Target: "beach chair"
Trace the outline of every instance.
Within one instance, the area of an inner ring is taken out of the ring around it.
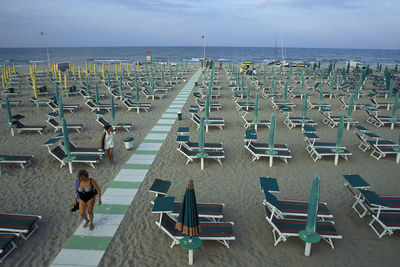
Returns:
[[[55,132],[62,130],[63,126],[58,122],[54,119],[53,118],[49,118],[47,121],[48,124],[52,127],[53,127]],[[83,126],[83,124],[67,124],[67,129],[70,130],[75,130],[79,133]]]
[[[343,97],[338,97],[339,100],[342,105],[341,104],[341,109],[343,110],[347,110],[349,106],[349,105],[348,101],[347,103],[345,102]],[[365,108],[365,104],[357,103],[353,103],[353,110],[355,111],[357,109],[363,109]]]
[[[68,111],[72,113],[78,110],[79,106],[78,104],[63,104],[63,111]],[[59,108],[57,103],[53,100],[49,101],[48,100],[47,104],[52,110],[54,112],[58,112]]]
[[[375,108],[377,109],[382,108],[386,108],[388,110],[393,107],[394,103],[388,102],[377,102],[376,98],[374,97],[370,97],[370,100]]]
[[[95,94],[93,93],[88,94],[86,90],[86,89],[83,88],[79,90],[79,94],[85,99],[93,99],[95,98]],[[105,97],[105,94],[103,94],[99,93],[98,95],[99,99],[101,99]]]
[[[37,221],[41,219],[42,217],[38,215],[15,214],[7,213],[0,213],[0,232],[19,233],[22,238],[26,240],[38,229]]]
[[[369,143],[373,151],[372,150],[371,156],[376,159],[378,160],[389,155],[396,155],[396,163],[399,164],[400,162],[400,147],[398,144],[390,145],[377,145],[376,143],[372,142],[370,143]]]
[[[328,125],[329,127],[333,128],[338,126],[340,122],[340,116],[333,116],[329,114],[325,113],[323,120],[323,123]],[[349,130],[350,126],[353,125],[358,124],[358,121],[355,120],[347,116],[344,116],[344,125],[345,125],[347,130]]]
[[[223,118],[209,118],[208,120],[204,120],[206,129],[206,132],[208,132],[208,128],[211,127],[216,127],[220,129],[222,132],[224,125],[225,127],[225,123]],[[191,120],[197,125],[197,129],[199,128],[200,124],[200,118],[198,114],[196,113],[192,113],[192,115]]]
[[[314,161],[315,162],[323,157],[332,156],[334,157],[334,161],[335,167],[338,163],[338,160],[339,156],[343,158],[347,161],[348,161],[348,157],[352,155],[352,153],[348,151],[345,147],[336,148],[333,149],[324,147],[312,146],[311,157]],[[338,150],[334,152],[334,149]]]
[[[18,133],[25,132],[37,132],[41,135],[43,135],[43,133],[45,130],[47,126],[43,125],[27,125],[23,124],[20,120],[15,120],[14,122],[13,120],[13,125],[15,125],[15,127]]]
[[[194,161],[197,157],[196,155],[200,153],[200,151],[196,149],[189,149],[185,146],[180,146],[176,149],[185,156],[187,160],[186,162],[186,166],[189,163]],[[216,160],[219,164],[222,164],[221,159],[225,158],[224,151],[222,150],[203,150],[205,151],[203,152],[208,154],[208,159],[212,159]]]
[[[140,110],[143,110],[147,112],[149,111],[151,107],[151,103],[145,103],[141,102],[137,103],[131,101],[133,100],[128,99],[124,99],[123,102],[123,103],[127,108],[129,113],[132,109],[136,109],[138,114],[139,114]]]
[[[157,98],[161,99],[165,97],[165,93],[154,92],[154,93],[149,91],[147,88],[146,89],[142,89],[143,94],[145,95],[146,99],[151,98],[154,102],[155,98]]]
[[[103,127],[107,125],[111,125],[113,129],[114,130],[115,130],[119,128],[123,128],[124,129],[128,132],[132,130],[133,126],[133,124],[131,123],[111,123],[107,121],[102,117],[98,117],[98,119],[96,121],[102,125]]]
[[[273,195],[271,193],[264,189],[265,198],[263,204],[270,210],[271,214],[276,214],[274,215],[281,219],[288,218],[300,218],[304,219],[307,218],[308,206],[308,201],[281,200],[279,200]],[[319,202],[318,209],[317,220],[328,220],[334,216],[329,212],[327,207],[327,203],[323,202]]]
[[[254,127],[257,125],[257,127],[259,126],[263,126],[270,127],[270,120],[258,120],[256,123],[255,121],[251,119],[247,119],[246,116],[249,113],[247,112],[243,112],[245,113],[241,116],[245,122],[244,127],[246,129]]]
[[[214,102],[210,101],[210,109],[212,110],[216,110],[221,111],[219,110],[223,107],[222,106],[219,102]],[[200,110],[201,111],[205,109],[205,102],[200,100],[201,99],[196,99],[196,103]]]
[[[95,168],[95,165],[99,163],[101,157],[100,155],[92,154],[88,154],[84,155],[72,155],[76,158],[71,161],[73,163],[85,163],[92,167],[93,168]],[[56,147],[50,150],[49,148],[49,153],[61,163],[60,168],[61,168],[67,165],[63,160],[67,156],[64,151],[60,146],[56,146]]]
[[[16,233],[0,233],[0,263],[3,263],[6,257],[14,251],[17,247],[15,243],[16,238],[20,236],[20,234]]]
[[[93,101],[89,99],[86,103],[86,104],[91,110],[91,112],[102,111],[106,111],[111,112],[111,105],[109,104],[103,104],[99,103],[97,106]],[[118,104],[115,103],[114,106],[116,109],[118,106]]]
[[[31,159],[35,156],[31,155],[23,155],[5,154],[0,154],[0,158],[2,158],[4,159],[0,161],[0,164],[16,164],[23,168],[24,169],[29,165],[31,164]]]
[[[306,229],[307,220],[297,219],[281,219],[276,217],[274,213],[270,211],[268,207],[264,206],[266,214],[267,214],[266,218],[269,223],[273,229],[272,231],[274,240],[274,247],[282,241],[284,242],[290,237],[298,237],[300,231]],[[342,239],[342,237],[337,231],[334,225],[334,222],[328,221],[324,221],[316,220],[316,233],[334,249],[333,239]]]
[[[277,144],[273,149],[261,147],[255,147],[250,143],[246,146],[245,144],[245,148],[251,153],[252,157],[252,161],[259,160],[259,159],[264,157],[269,158],[269,166],[272,167],[273,161],[274,158],[278,158],[282,160],[287,164],[288,162],[287,160],[291,158],[290,151],[288,148],[280,148]],[[267,152],[271,151],[271,150],[276,152],[272,153],[268,153],[267,155]]]
[[[71,155],[99,155],[101,159],[102,158],[103,158],[105,154],[105,150],[103,149],[96,148],[80,147],[76,146],[73,142],[70,141],[70,151]],[[64,142],[62,142],[61,141],[60,146],[64,151],[65,152]]]
[[[303,118],[304,117],[297,117],[289,116],[284,120],[284,124],[290,129],[292,129],[298,126],[304,127],[305,126],[315,126],[318,124],[311,119],[307,117]]]
[[[200,222],[200,232],[197,237],[204,241],[205,240],[211,240],[218,241],[229,249],[229,241],[236,239],[233,233],[233,222]],[[160,216],[162,216],[161,221],[156,223],[173,241],[170,247],[172,248],[175,245],[179,244],[179,240],[185,236],[179,231],[175,228],[177,221],[172,217],[165,213]]]
[[[329,104],[321,102],[311,102],[310,96],[307,100],[307,107],[310,109],[317,109],[321,110],[323,108],[330,108],[331,106],[331,104]]]
[[[271,100],[272,108],[276,110],[278,110],[281,105],[282,107],[282,105],[287,107],[291,109],[292,109],[296,106],[292,101],[276,100],[273,98]]]
[[[386,125],[390,125],[390,127],[393,131],[395,125],[399,125],[400,124],[400,120],[397,118],[392,116],[386,115],[377,115],[377,112],[373,112],[369,110],[366,110],[368,116],[367,121],[368,123],[372,124],[378,128]]]

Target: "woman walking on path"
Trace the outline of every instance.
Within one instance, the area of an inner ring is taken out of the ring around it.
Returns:
[[[80,214],[85,221],[83,227],[87,227],[90,222],[89,228],[91,232],[94,228],[93,223],[93,209],[95,202],[95,196],[98,195],[98,205],[102,205],[101,196],[101,191],[95,180],[93,178],[89,178],[89,173],[85,170],[80,170],[78,173],[78,177],[75,184],[75,193],[76,191],[74,202],[75,207],[79,201],[79,210]],[[90,217],[88,219],[87,213]]]

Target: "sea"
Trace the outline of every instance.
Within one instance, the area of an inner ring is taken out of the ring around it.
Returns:
[[[171,62],[179,63],[183,62],[199,64],[204,56],[204,47],[164,47],[158,46],[156,47],[63,47],[35,48],[0,48],[0,63],[4,62],[18,66],[24,66],[29,65],[36,61],[38,65],[47,65],[48,57],[50,62],[70,62],[81,65],[87,61],[93,63],[101,64],[103,62],[107,63],[126,62],[137,62],[135,61],[146,62],[146,55],[151,55],[153,62]],[[393,65],[400,64],[400,50],[368,49],[344,49],[322,48],[294,48],[256,47],[205,47],[205,57],[214,61],[226,63],[228,62],[237,63],[248,61],[256,63],[267,63],[273,60],[305,61],[308,62],[321,62],[322,66],[334,62],[339,65],[344,65],[347,59],[370,65],[375,65],[378,63],[388,65]]]

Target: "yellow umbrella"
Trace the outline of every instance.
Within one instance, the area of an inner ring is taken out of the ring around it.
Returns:
[[[127,72],[129,72],[129,61],[127,61]]]
[[[109,62],[108,67],[108,72],[111,73],[111,64]]]
[[[58,75],[60,84],[62,84],[61,70],[58,70]]]
[[[64,83],[65,89],[64,87],[65,91],[68,87],[67,86],[67,76],[65,72],[64,75]]]
[[[37,62],[35,62],[34,65],[34,71],[37,72]]]
[[[33,75],[33,80],[32,78],[33,86],[35,101],[39,100],[38,99],[37,90],[36,80],[36,77],[37,76]]]
[[[85,63],[86,69],[85,70],[87,76],[88,70],[88,63],[86,60]]]
[[[2,83],[3,89],[7,89],[6,88],[5,76],[3,72],[2,77]]]
[[[122,64],[122,61],[120,61],[120,68],[121,72],[123,68]]]
[[[81,78],[81,66],[78,66],[78,76],[80,80]]]
[[[104,81],[105,78],[105,66],[103,61],[102,68],[102,77]]]
[[[15,64],[13,64],[13,73],[16,73]]]
[[[75,77],[75,65],[72,65],[72,72]]]
[[[93,72],[96,77],[97,72],[96,74],[96,64],[93,64]]]
[[[119,65],[115,64],[115,74],[117,77],[118,73],[118,66]]]
[[[137,69],[139,69],[139,60],[137,60]]]

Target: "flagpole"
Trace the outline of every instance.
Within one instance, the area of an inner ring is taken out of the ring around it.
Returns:
[[[48,42],[47,35],[45,32],[41,32],[41,35],[44,36],[45,36],[45,33],[46,35],[45,39],[46,45],[46,50],[47,58],[48,66],[50,66],[50,63],[48,49]]]
[[[206,37],[204,33],[203,38],[203,57],[204,67],[205,65],[205,39]]]

